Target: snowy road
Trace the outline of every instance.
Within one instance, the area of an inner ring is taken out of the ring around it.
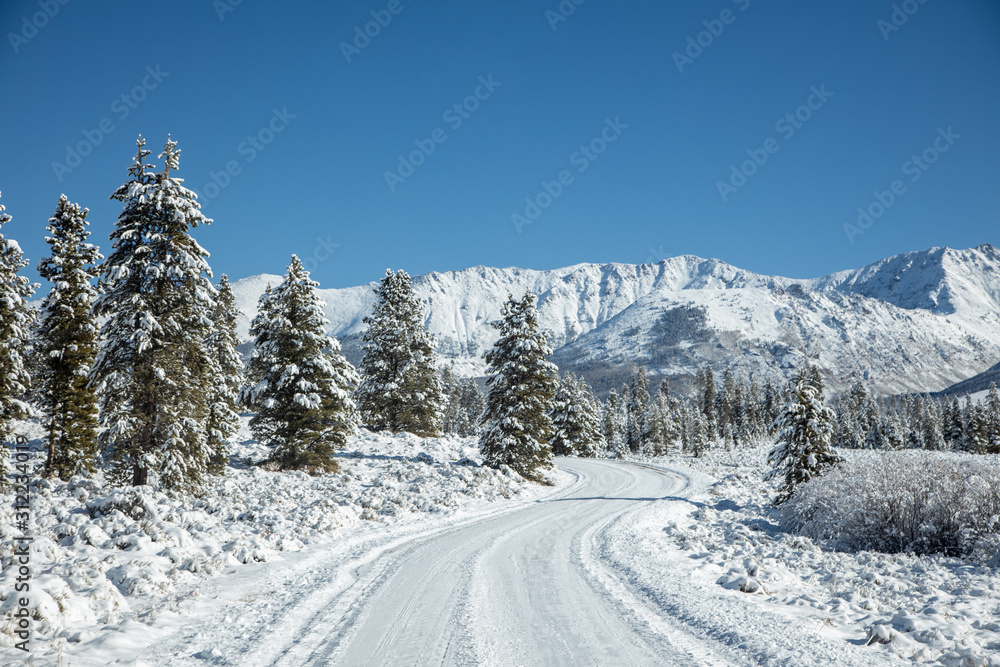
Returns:
[[[216,592],[230,603],[213,611],[204,610],[198,623],[188,623],[144,648],[138,664],[313,665],[725,665],[691,635],[663,625],[656,609],[622,583],[595,552],[595,547],[622,517],[683,490],[687,482],[682,476],[609,461],[566,459],[559,464],[577,480],[544,499],[507,506],[427,529],[339,545],[328,551],[304,555],[280,568],[262,568],[259,578],[226,584]]]
[[[316,613],[302,628],[299,638],[274,658],[277,665],[376,664],[411,665],[479,665],[705,664],[672,644],[667,637],[634,626],[630,608],[639,601],[619,599],[605,588],[589,551],[594,534],[637,505],[672,494],[685,485],[680,478],[626,465],[586,460],[568,460],[560,465],[578,476],[578,481],[564,492],[510,512],[405,542],[360,569],[357,581],[332,604]]]

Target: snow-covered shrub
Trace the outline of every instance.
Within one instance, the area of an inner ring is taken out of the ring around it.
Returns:
[[[781,510],[782,527],[812,538],[834,540],[836,548],[848,550],[872,550],[886,552],[936,553],[985,561],[1000,557],[1000,469],[973,459],[944,459],[919,452],[887,452],[876,457],[854,460],[801,486]]]

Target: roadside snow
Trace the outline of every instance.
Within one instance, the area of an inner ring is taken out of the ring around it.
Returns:
[[[997,568],[949,557],[868,552],[850,553],[833,551],[832,544],[781,531],[777,511],[769,506],[777,488],[763,481],[769,444],[729,452],[713,448],[700,459],[676,455],[647,460],[645,464],[690,475],[692,467],[703,474],[701,493],[685,494],[684,500],[651,506],[627,527],[640,550],[627,558],[653,588],[667,573],[683,566],[698,585],[714,585],[727,594],[814,628],[817,635],[866,646],[866,652],[891,654],[914,662],[961,666],[1000,666],[1000,579]],[[848,461],[882,455],[871,451],[839,451]],[[714,627],[708,619],[683,619],[686,623]],[[942,458],[962,459],[967,454],[935,453]]]
[[[340,472],[319,477],[293,472],[270,472],[243,462],[265,457],[265,449],[250,438],[245,423],[225,477],[209,477],[199,497],[165,493],[149,487],[113,488],[100,478],[77,477],[69,481],[34,479],[31,504],[31,607],[33,623],[32,659],[61,656],[66,643],[86,642],[113,629],[134,637],[163,614],[191,608],[208,576],[235,571],[247,564],[281,560],[311,544],[329,542],[378,524],[402,524],[431,514],[443,516],[495,500],[543,495],[552,490],[528,483],[512,471],[482,467],[475,438],[421,438],[408,434],[392,436],[360,431],[338,455]],[[27,657],[14,647],[15,576],[9,549],[4,551],[0,578],[0,662],[10,665]],[[9,544],[15,535],[12,492],[0,493],[0,539]],[[42,436],[36,424],[21,424],[36,440]]]

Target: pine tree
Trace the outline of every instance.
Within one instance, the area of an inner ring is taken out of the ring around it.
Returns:
[[[716,390],[713,371],[711,366],[707,365],[704,370],[702,392],[702,413],[705,418],[705,429],[706,433],[705,440],[712,440],[716,435],[716,418],[715,398]]]
[[[841,462],[841,458],[833,451],[830,444],[834,412],[823,404],[821,388],[816,385],[814,375],[808,368],[796,374],[792,381],[792,396],[776,420],[778,431],[777,442],[768,455],[768,463],[772,468],[765,479],[784,476],[784,482],[775,503],[780,504],[789,499],[799,484],[806,482]]]
[[[623,432],[624,426],[621,416],[622,412],[618,395],[615,391],[611,390],[605,404],[602,416],[602,429],[609,458],[625,458],[628,453],[628,449],[624,442]]]
[[[491,374],[486,383],[490,386],[483,418],[483,430],[480,435],[480,449],[486,464],[492,467],[507,465],[524,477],[537,478],[540,469],[551,466],[552,452],[548,442],[552,434],[550,414],[558,376],[556,366],[546,359],[551,353],[544,333],[539,330],[534,295],[527,291],[521,300],[509,296],[501,312],[502,319],[492,324],[500,333],[500,338],[484,356]]]
[[[560,381],[553,398],[551,417],[553,432],[549,442],[553,456],[571,456],[576,453],[575,445],[582,427],[579,422],[579,407],[573,394],[575,387],[575,379],[572,374],[568,374]]]
[[[575,446],[576,451],[578,456],[591,458],[599,456],[606,448],[601,422],[599,406],[591,388],[582,377],[577,378],[576,394],[581,406],[581,427],[580,437]]]
[[[992,454],[1000,454],[1000,395],[996,383],[991,383],[987,395],[985,407],[985,418],[987,434],[986,452]]]
[[[169,136],[163,154],[164,172],[155,174],[144,159],[150,154],[140,136],[137,155],[129,169],[130,178],[111,197],[124,205],[112,235],[112,254],[101,264],[100,295],[94,303],[94,315],[104,319],[100,334],[101,346],[91,371],[91,380],[97,384],[103,429],[98,439],[106,448],[112,481],[119,483],[147,484],[151,472],[156,474],[166,488],[190,488],[198,484],[210,458],[204,426],[208,410],[206,399],[210,363],[205,343],[209,330],[215,295],[206,253],[189,234],[192,228],[212,222],[202,214],[195,193],[182,186],[183,180],[170,175],[179,168],[179,152]]]
[[[238,314],[233,293],[227,275],[223,274],[220,279],[215,306],[211,317],[212,327],[206,343],[211,366],[208,389],[208,413],[206,422],[207,444],[210,455],[207,471],[212,474],[223,474],[228,458],[229,441],[239,430],[238,402],[240,389],[242,385],[242,361],[237,350],[238,342],[236,327]]]
[[[31,379],[25,367],[25,348],[34,319],[34,310],[27,304],[37,285],[31,284],[26,277],[19,275],[20,270],[28,265],[17,242],[6,238],[0,232],[0,489],[7,484],[6,470],[8,454],[7,442],[12,438],[14,431],[13,420],[26,418],[31,412],[29,405],[23,399],[31,384]],[[4,213],[5,207],[0,203],[0,228],[13,218]]]
[[[485,403],[484,397],[478,385],[474,379],[467,379],[461,386],[461,393],[459,398],[457,434],[464,436],[477,435]]]
[[[89,235],[86,209],[82,209],[62,195],[47,227],[51,256],[42,260],[38,267],[39,275],[54,284],[42,304],[36,345],[39,361],[38,398],[47,432],[48,453],[45,467],[46,473],[67,480],[75,474],[95,471],[97,462],[97,397],[87,378],[96,355],[97,323],[92,313],[92,306],[98,292],[91,282],[97,277],[96,264],[103,259],[97,247],[85,241]]]
[[[651,402],[648,389],[648,380],[645,368],[640,366],[633,374],[626,407],[628,413],[626,439],[629,449],[635,454],[644,453],[650,438],[651,427],[649,414]]]
[[[604,449],[604,439],[593,395],[583,379],[568,373],[562,380],[554,398],[552,418],[554,434],[550,441],[554,456],[569,456],[594,457]]]
[[[241,393],[241,401],[257,413],[250,419],[250,429],[260,442],[272,448],[268,462],[279,470],[302,470],[312,475],[337,471],[335,451],[343,447],[356,426],[356,410],[350,394],[357,384],[357,373],[341,353],[339,342],[326,334],[322,304],[316,291],[318,283],[312,280],[297,256],[293,255],[282,282],[277,288],[266,290],[259,300],[258,313],[250,325],[255,347],[245,375],[249,384]]]
[[[424,311],[422,302],[413,294],[409,275],[404,271],[387,270],[376,291],[376,301],[372,315],[363,320],[369,326],[363,335],[364,353],[360,368],[362,379],[355,396],[363,419],[373,430],[407,431],[422,435],[433,435],[440,431],[443,411],[445,406],[442,390],[435,368],[432,340],[424,329]]]

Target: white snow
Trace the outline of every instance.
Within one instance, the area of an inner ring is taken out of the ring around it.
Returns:
[[[548,333],[562,370],[573,370],[574,364],[648,365],[652,374],[692,375],[706,363],[725,365],[738,372],[772,376],[785,373],[807,358],[829,374],[828,387],[835,391],[867,377],[877,392],[936,391],[985,370],[1000,360],[1000,251],[987,245],[961,250],[938,248],[890,257],[863,268],[805,280],[755,274],[714,259],[680,256],[654,264],[583,264],[547,271],[482,267],[413,277],[413,292],[428,304],[426,329],[437,338],[440,361],[460,375],[482,375],[485,369],[481,356],[498,338],[490,323],[498,319],[506,294],[537,293],[540,327]],[[329,333],[340,338],[355,336],[364,330],[363,317],[372,311],[375,283],[355,287],[319,290],[330,324]],[[682,307],[704,308],[706,319],[703,335],[667,345],[656,326],[664,311]],[[277,276],[259,275],[233,283],[241,318],[240,339],[247,340],[247,328],[266,285],[281,282]]]

